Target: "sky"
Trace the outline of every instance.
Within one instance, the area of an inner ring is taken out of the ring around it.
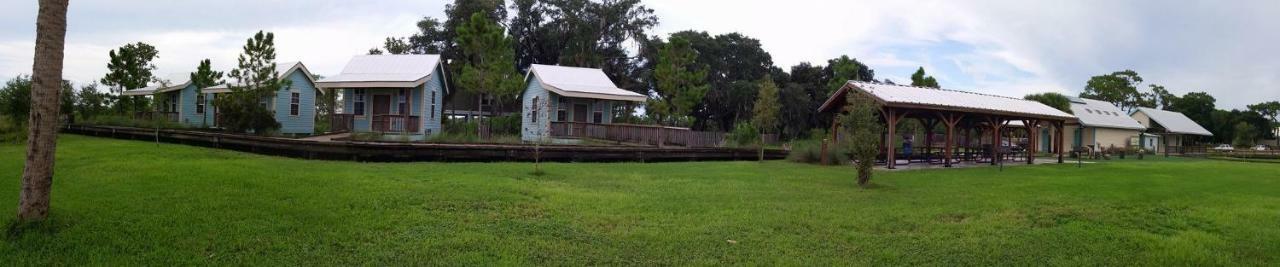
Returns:
[[[877,79],[887,78],[903,84],[917,67],[924,67],[945,88],[1018,97],[1032,92],[1080,93],[1090,76],[1128,69],[1136,70],[1148,84],[1161,84],[1175,94],[1205,90],[1217,98],[1219,108],[1243,108],[1249,104],[1280,99],[1280,57],[1271,52],[1280,44],[1280,1],[1170,1],[1148,0],[1120,1],[1036,1],[1002,0],[979,1],[647,0],[642,2],[655,11],[661,23],[652,32],[662,35],[689,29],[717,34],[737,32],[759,39],[777,66],[786,69],[802,61],[825,65],[825,60],[848,54],[875,69]],[[301,61],[317,75],[331,75],[339,72],[348,59],[380,45],[386,36],[407,36],[415,31],[414,22],[424,16],[442,18],[447,0],[390,1],[286,0],[161,1],[157,0],[73,0],[70,6],[64,77],[78,84],[96,81],[106,73],[107,51],[131,42],[148,42],[159,49],[158,75],[193,71],[200,59],[210,58],[217,69],[231,69],[243,43],[258,30],[275,32],[279,62]],[[0,0],[5,2],[0,19],[0,80],[31,72],[36,1]]]

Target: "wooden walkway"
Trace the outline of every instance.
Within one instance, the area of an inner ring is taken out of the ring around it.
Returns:
[[[741,160],[756,160],[758,151],[754,149],[724,148],[669,148],[613,146],[577,146],[555,145],[537,146],[521,144],[457,144],[333,141],[254,136],[197,131],[164,129],[160,130],[139,128],[71,125],[61,129],[63,133],[134,140],[152,141],[158,138],[161,142],[218,148],[268,155],[282,156],[306,159],[341,160],[368,162],[405,162],[422,161],[477,162],[532,161],[538,158],[542,161],[573,162],[619,162],[706,161]],[[786,157],[787,151],[771,149],[765,151],[765,159],[781,159]]]

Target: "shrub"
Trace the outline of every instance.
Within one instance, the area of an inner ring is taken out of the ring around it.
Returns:
[[[0,116],[0,143],[20,143],[26,140],[27,135],[26,128],[22,123],[13,121],[7,117],[3,116]]]
[[[81,124],[89,125],[106,126],[132,127],[141,128],[153,128],[159,126],[160,128],[171,129],[181,129],[190,128],[187,125],[180,123],[167,120],[140,120],[132,117],[120,115],[101,115],[93,117],[82,119]]]
[[[514,114],[510,115],[507,115],[490,118],[490,135],[519,135],[522,121],[521,122],[522,117],[518,114]]]
[[[791,142],[791,150],[788,155],[787,159],[794,162],[816,164],[821,164],[822,152],[822,139],[809,139],[799,140]],[[829,165],[840,165],[849,161],[848,153],[835,144],[828,144],[828,153]]]
[[[754,146],[759,140],[759,134],[756,128],[751,124],[746,122],[742,122],[737,124],[733,130],[726,137],[727,140],[737,146]]]

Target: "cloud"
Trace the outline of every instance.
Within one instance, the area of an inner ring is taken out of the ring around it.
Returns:
[[[1207,91],[1219,99],[1219,107],[1242,108],[1247,104],[1280,98],[1280,61],[1272,60],[1269,52],[1280,39],[1280,7],[1280,1],[1252,0],[1226,2],[1206,1],[1045,1],[989,0],[955,1],[931,0],[910,1],[732,0],[645,0],[644,4],[655,10],[661,21],[654,33],[663,34],[690,29],[718,33],[739,32],[760,40],[777,65],[784,69],[801,62],[824,63],[828,59],[846,54],[872,66],[880,77],[902,82],[921,65],[946,87],[1013,96],[1044,91],[1079,93],[1088,77],[1130,68],[1138,72],[1150,83],[1162,84],[1175,93]],[[201,1],[81,0],[72,2],[68,34],[67,77],[78,83],[95,80],[105,72],[106,52],[127,42],[146,41],[160,49],[159,73],[190,71],[200,59],[211,58],[218,69],[230,69],[245,38],[260,29],[276,31],[281,61],[302,61],[319,74],[337,72],[349,57],[380,45],[384,36],[404,36],[413,31],[413,22],[422,16],[441,17],[447,0],[419,1],[255,0]],[[0,79],[29,72],[34,31],[35,0],[10,3],[0,13],[0,24],[18,25],[0,33]]]

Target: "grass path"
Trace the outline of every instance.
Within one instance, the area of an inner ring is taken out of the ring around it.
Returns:
[[[111,265],[161,264],[278,265],[384,265],[396,263],[559,265],[711,265],[750,263],[777,265],[1270,265],[1280,262],[1280,165],[1202,160],[1168,159],[1111,161],[1083,166],[1046,165],[998,170],[990,168],[876,173],[874,190],[854,187],[850,169],[776,162],[748,162],[543,164],[549,174],[535,178],[528,163],[362,163],[295,160],[194,147],[65,135],[60,139],[51,223],[0,242],[0,259],[20,265],[76,264]],[[23,150],[21,146],[0,144],[0,214],[15,214]]]

